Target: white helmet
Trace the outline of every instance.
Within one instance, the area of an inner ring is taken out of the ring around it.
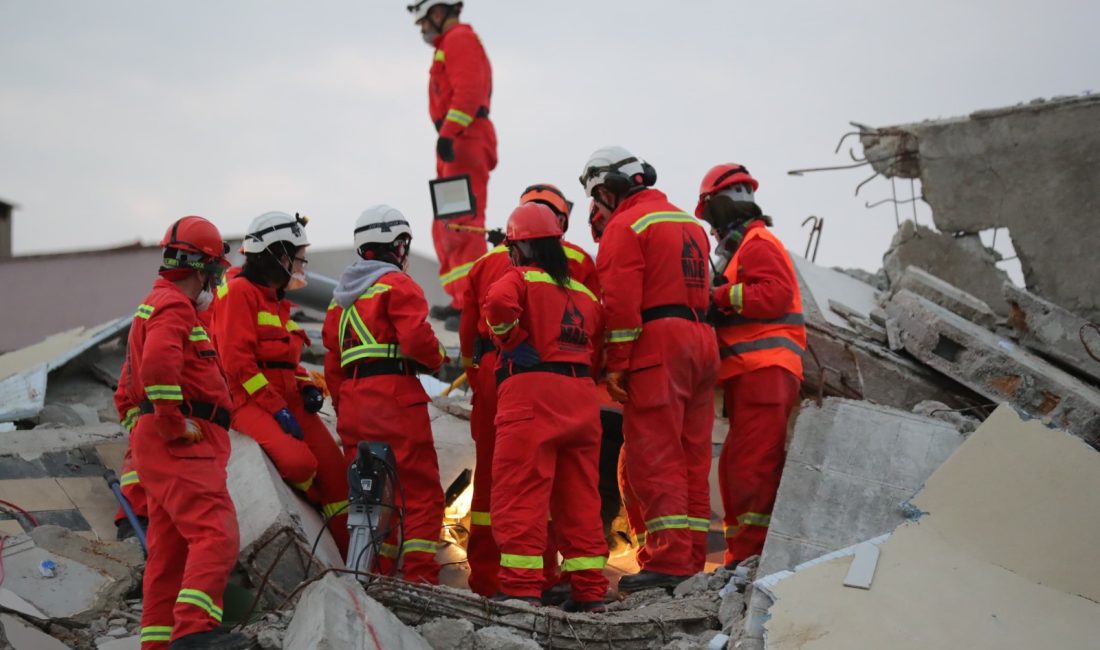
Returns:
[[[241,249],[245,253],[260,253],[276,242],[286,242],[296,247],[305,247],[310,245],[305,233],[304,227],[308,222],[308,218],[298,215],[292,215],[282,212],[267,212],[253,219],[246,233]]]
[[[407,6],[407,10],[414,16],[414,23],[417,23],[425,18],[433,7],[443,5],[450,6],[462,4],[462,2],[456,2],[452,0],[418,0]]]
[[[355,250],[360,250],[364,245],[373,244],[389,244],[395,241],[399,236],[406,235],[411,239],[412,233],[409,223],[400,211],[388,205],[380,204],[367,208],[355,222],[354,239]]]
[[[616,193],[621,193],[636,185],[652,186],[656,181],[656,173],[653,167],[621,146],[609,146],[598,149],[590,156],[579,179],[587,196],[592,197],[593,189],[601,185],[606,185]],[[636,177],[641,176],[640,182]]]

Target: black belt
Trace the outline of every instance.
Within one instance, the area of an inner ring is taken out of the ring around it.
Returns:
[[[643,310],[641,314],[643,323],[665,318],[678,318],[695,322],[706,322],[706,308],[691,308],[685,305],[664,305]]]
[[[289,370],[293,371],[297,369],[297,365],[289,362],[271,361],[260,361],[256,363],[260,369],[272,369]]]
[[[581,378],[590,376],[590,369],[588,365],[560,362],[543,362],[532,366],[524,367],[509,363],[496,370],[496,377],[498,385],[513,375],[532,372],[546,372]]]
[[[206,420],[228,430],[230,426],[230,418],[231,414],[229,410],[210,403],[198,401],[182,402],[178,407],[185,417]],[[154,406],[150,400],[144,400],[137,405],[141,414],[150,414],[154,412]]]
[[[355,364],[346,372],[349,379],[358,379],[375,376],[386,375],[405,375],[412,376],[428,370],[420,364],[410,360],[400,359],[377,359],[379,360],[361,361]]]

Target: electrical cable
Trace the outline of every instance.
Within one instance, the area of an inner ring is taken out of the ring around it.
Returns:
[[[19,506],[3,499],[0,499],[0,505],[24,515],[35,527],[41,526],[37,519],[33,514]]]

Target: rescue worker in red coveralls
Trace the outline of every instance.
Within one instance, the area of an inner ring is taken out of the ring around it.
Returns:
[[[489,173],[497,166],[497,145],[495,129],[489,118],[492,85],[492,70],[482,43],[471,27],[459,21],[463,3],[444,0],[419,0],[407,6],[426,43],[435,49],[429,84],[429,115],[438,133],[436,149],[436,171],[439,178],[468,175],[477,213],[469,216],[435,221],[433,225],[433,239],[440,266],[440,283],[451,299],[450,305],[432,306],[431,317],[445,321],[447,330],[458,331],[467,274],[474,261],[486,252],[486,242],[481,233],[448,229],[448,224],[484,227]]]
[[[172,223],[161,243],[165,251],[157,280],[135,314],[128,340],[127,358],[122,369],[116,403],[136,405],[138,412],[131,436],[132,465],[139,474],[148,505],[148,552],[143,581],[143,605],[140,636],[142,649],[247,648],[251,642],[244,635],[215,633],[222,620],[222,597],[240,547],[235,507],[226,488],[226,466],[229,454],[230,395],[218,357],[198,317],[198,311],[208,307],[213,297],[211,289],[226,266],[227,248],[217,228],[203,217],[189,216]]]
[[[467,548],[467,557],[470,568],[469,584],[471,591],[490,598],[499,591],[498,578],[500,554],[493,537],[490,517],[491,471],[495,437],[494,419],[496,415],[497,388],[494,370],[497,360],[497,351],[480,308],[490,286],[504,275],[512,266],[506,246],[498,245],[477,260],[470,269],[464,302],[467,306],[461,317],[460,340],[461,357],[473,395],[473,408],[470,422],[477,455],[471,510],[471,528]],[[552,209],[564,233],[568,226],[568,219],[572,205],[554,185],[538,184],[526,188],[520,198],[520,204],[531,202],[541,203]],[[562,245],[568,261],[570,277],[585,285],[593,294],[598,295],[599,289],[594,263],[590,256],[577,246],[562,240]],[[545,589],[543,595],[543,604],[558,604],[569,594],[563,589],[551,590],[559,581],[556,544],[552,530],[544,559]]]
[[[637,556],[641,572],[620,579],[620,592],[675,585],[704,568],[710,515],[708,482],[718,356],[714,333],[705,319],[710,297],[708,237],[698,220],[671,204],[663,193],[650,187],[657,181],[655,169],[620,146],[597,150],[585,165],[580,181],[591,198],[590,221],[599,242],[597,263],[607,321],[607,387],[612,397],[624,405],[624,444],[620,470],[623,493],[631,526],[642,545]]]
[[[806,337],[799,286],[790,256],[781,242],[768,229],[773,223],[754,201],[758,183],[741,164],[729,163],[713,167],[702,180],[695,214],[712,226],[721,259],[729,260],[713,296],[720,313],[717,328],[721,361],[719,377],[723,383],[730,429],[722,449],[718,476],[723,503],[726,544],[725,562],[730,568],[745,558],[762,552],[784,463],[788,419],[798,401]]]
[[[354,242],[359,258],[341,276],[325,320],[323,338],[326,349],[325,376],[337,415],[337,430],[342,440],[348,466],[355,460],[359,441],[386,442],[393,450],[398,478],[405,501],[403,527],[394,526],[385,537],[379,556],[380,571],[390,574],[402,557],[404,580],[438,584],[439,566],[435,560],[444,510],[444,499],[427,406],[429,398],[416,373],[437,371],[445,361],[444,351],[427,320],[428,306],[422,290],[406,272],[412,235],[407,219],[397,210],[384,204],[366,209],[355,223]],[[400,549],[396,545],[401,527],[405,536]]]
[[[506,241],[514,267],[490,287],[482,309],[501,353],[497,366],[498,403],[491,503],[492,532],[501,552],[498,600],[517,598],[538,605],[544,585],[543,556],[547,546],[547,514],[553,520],[563,561],[560,569],[569,576],[572,596],[561,605],[565,611],[603,612],[608,582],[602,571],[607,559],[607,545],[602,532],[598,478],[600,428],[598,395],[591,374],[603,329],[600,302],[588,288],[569,277],[568,263],[560,240],[562,232],[554,211],[543,205],[528,202],[513,211],[506,228]]]
[[[124,457],[119,478],[121,491],[129,503],[132,510],[142,526],[148,529],[148,508],[144,489],[141,485],[139,476],[135,468],[132,452],[132,440],[128,439],[128,447]],[[133,428],[140,413],[139,407],[130,401],[125,385],[121,381],[114,395],[115,404],[121,425],[128,435],[132,434]],[[116,539],[121,540],[136,537],[136,533],[120,504],[114,518],[116,529]]]
[[[234,401],[233,428],[257,441],[286,481],[320,509],[341,552],[346,552],[348,541],[346,516],[348,490],[344,460],[338,443],[317,414],[324,404],[323,392],[300,365],[301,349],[308,339],[290,316],[290,303],[284,299],[285,292],[305,285],[305,250],[309,245],[304,228],[306,219],[281,212],[268,212],[252,220],[242,245],[246,260],[240,274],[218,290],[213,321],[214,340],[229,378]]]

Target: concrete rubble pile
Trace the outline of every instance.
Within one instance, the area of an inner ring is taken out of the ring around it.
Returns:
[[[1089,552],[1100,542],[1095,516],[1100,461],[1100,284],[1084,270],[1100,242],[1092,224],[1100,165],[1100,100],[1081,97],[976,113],[968,118],[862,131],[866,157],[886,176],[920,179],[937,229],[903,221],[878,273],[827,269],[794,255],[809,343],[804,359],[803,403],[791,421],[786,462],[763,554],[730,570],[721,566],[721,501],[713,494],[709,571],[690,578],[671,593],[656,589],[612,600],[607,614],[567,614],[556,608],[485,600],[466,590],[464,473],[474,468],[468,391],[435,398],[430,410],[444,489],[454,486],[439,556],[444,587],[427,587],[379,577],[366,586],[339,571],[344,564],[318,513],[287,487],[254,440],[233,432],[228,486],[237,506],[242,541],[232,598],[226,598],[226,620],[253,613],[244,629],[262,649],[397,648],[443,650],[615,647],[657,650],[892,647],[1085,647],[1100,635],[1096,567]],[[143,557],[138,545],[113,542],[115,503],[100,476],[107,469],[119,470],[126,443],[110,398],[124,353],[127,318],[94,328],[69,331],[0,358],[0,495],[37,519],[0,507],[4,578],[0,588],[0,648],[136,648]],[[987,228],[1007,229],[1022,262],[1026,289],[1013,284],[978,235]],[[631,567],[615,563],[631,553],[621,534],[607,570],[612,583]],[[713,438],[716,459],[729,422],[719,417]],[[454,359],[458,339],[433,322]],[[1028,183],[1009,182],[1020,168],[1028,169]],[[447,383],[425,378],[435,396]],[[316,344],[308,360],[316,364],[325,350]]]

